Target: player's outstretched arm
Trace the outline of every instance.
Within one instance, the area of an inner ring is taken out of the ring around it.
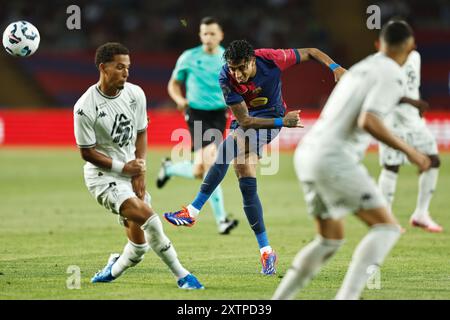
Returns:
[[[284,118],[265,118],[251,117],[248,112],[245,102],[241,102],[230,107],[240,126],[245,129],[253,128],[256,129],[261,129],[265,128],[268,129],[286,127],[303,127],[300,118],[300,110],[288,112]]]
[[[329,68],[333,71],[335,78],[336,83],[347,70],[342,67],[336,63],[326,54],[320,50],[316,48],[300,48],[297,49],[299,53],[301,58],[301,62],[307,61],[312,59],[317,61],[321,63]]]
[[[428,170],[431,166],[431,162],[430,158],[426,155],[419,152],[401,139],[392,134],[387,127],[386,128],[381,119],[375,114],[371,112],[362,112],[358,119],[358,126],[369,133],[375,138],[381,142],[385,144],[406,154],[409,160],[413,163],[418,167],[420,172]]]

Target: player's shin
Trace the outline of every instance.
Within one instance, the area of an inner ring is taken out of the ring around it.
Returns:
[[[202,208],[211,195],[223,179],[229,167],[229,165],[236,155],[237,146],[234,139],[230,136],[218,147],[218,155],[214,164],[209,170],[205,178],[204,179],[199,192],[193,202],[187,207],[191,216],[196,216]]]
[[[378,184],[381,190],[384,197],[388,203],[389,208],[389,212],[392,213],[392,205],[394,198],[396,187],[397,182],[398,174],[392,171],[384,169],[382,169],[382,170],[379,177]]]
[[[340,240],[326,239],[319,235],[317,235],[316,239],[310,243],[298,253],[294,259],[290,268],[279,285],[272,299],[275,300],[280,300],[293,299],[299,290],[306,286],[311,279],[319,272],[321,267],[336,253],[344,241],[345,240]]]
[[[184,277],[190,273],[181,265],[178,259],[177,254],[173,246],[170,241],[164,233],[161,221],[159,217],[154,213],[141,227],[142,231],[143,230],[148,243],[152,249],[160,258],[170,269],[175,276],[179,279]]]
[[[141,244],[135,244],[129,240],[125,246],[123,251],[119,258],[114,264],[111,269],[111,273],[114,278],[118,277],[127,269],[134,266],[143,260],[145,253],[149,250],[149,246],[147,243]]]
[[[414,213],[414,217],[419,219],[427,215],[431,200],[432,197],[437,184],[439,170],[436,168],[432,168],[420,174],[419,181],[419,186],[417,202],[416,209]]]
[[[239,179],[239,185],[242,195],[243,199],[244,211],[251,227],[257,237],[257,239],[259,234],[265,234],[265,227],[263,217],[263,211],[261,203],[257,193],[257,183],[256,178],[252,177],[244,177]],[[265,240],[262,242],[258,239],[259,247],[261,248],[269,245],[266,235]]]
[[[389,224],[378,224],[373,226],[369,232],[361,241],[354,252],[353,257],[343,283],[336,297],[337,300],[354,300],[359,299],[369,277],[371,275],[370,268],[374,266],[379,267],[398,240],[400,236],[400,230],[397,225]]]

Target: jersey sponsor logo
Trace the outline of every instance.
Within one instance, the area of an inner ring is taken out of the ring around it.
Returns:
[[[107,114],[103,111],[101,111],[98,117],[101,118],[107,116]]]
[[[110,134],[112,138],[114,143],[118,144],[121,147],[128,146],[133,137],[133,125],[131,124],[131,120],[127,118],[124,114],[117,114],[115,118],[114,124]]]
[[[80,116],[84,116],[85,114],[83,110],[84,109],[79,108],[76,112],[76,114],[78,114]]]
[[[268,98],[266,97],[258,97],[254,99],[252,99],[249,103],[249,105],[252,107],[258,107],[266,105],[268,102]]]

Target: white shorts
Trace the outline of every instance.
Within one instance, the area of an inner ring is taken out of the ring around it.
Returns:
[[[344,155],[338,155],[336,158],[331,155],[316,158],[296,152],[296,169],[303,188],[305,201],[307,206],[308,213],[315,217],[322,219],[340,219],[349,213],[355,213],[363,209],[371,209],[382,208],[387,206],[386,202],[374,179],[370,176],[366,168],[361,163],[356,163],[351,157]],[[303,174],[302,170],[308,170],[307,174]]]
[[[418,125],[413,128],[408,128],[400,127],[399,125],[395,126],[391,129],[394,134],[421,152],[428,155],[438,155],[438,148],[436,140],[431,132],[424,122],[418,122]],[[409,163],[409,162],[405,154],[397,150],[380,143],[379,159],[380,165],[398,166]]]
[[[88,185],[88,189],[91,194],[95,197],[99,204],[100,204],[113,213],[119,215],[119,221],[122,225],[124,218],[120,214],[120,207],[127,199],[137,197],[132,188],[131,180],[120,179],[116,179],[112,182],[110,177],[103,179],[99,177],[96,184],[92,184]],[[144,200],[151,208],[151,196],[147,191]]]

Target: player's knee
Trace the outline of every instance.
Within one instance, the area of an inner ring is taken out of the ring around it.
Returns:
[[[343,237],[338,239],[333,239],[325,238],[320,235],[317,235],[315,240],[313,241],[313,245],[319,247],[324,253],[324,258],[325,260],[331,258],[342,246],[345,242],[345,240]]]
[[[203,179],[205,173],[204,166],[200,164],[195,164],[193,167],[193,176],[197,179]]]
[[[132,267],[136,265],[144,259],[144,255],[150,250],[150,246],[147,244],[138,245],[133,243],[129,240],[130,248],[131,246],[130,254],[128,258],[130,262],[130,266]]]
[[[249,178],[255,178],[256,176],[255,172],[254,171],[251,167],[247,165],[235,164],[234,169],[235,169],[236,177],[237,175],[238,179]]]
[[[440,164],[440,159],[438,155],[429,155],[429,157],[431,161],[431,168],[439,168],[441,163]]]
[[[202,170],[197,170],[199,171],[194,171],[193,174],[195,179],[201,179],[199,180],[203,179],[204,175],[204,171]]]
[[[121,207],[121,214],[128,219],[140,225],[144,224],[150,217],[153,213],[149,206],[141,200],[137,198],[130,198],[123,203]]]
[[[398,165],[384,165],[384,167],[385,169],[394,173],[398,173],[400,168],[400,166]]]

